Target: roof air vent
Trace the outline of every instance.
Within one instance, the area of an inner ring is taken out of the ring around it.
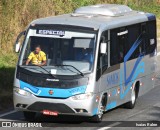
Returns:
[[[71,15],[74,16],[89,15],[98,15],[111,16],[111,17],[123,15],[125,13],[131,12],[132,10],[132,9],[125,5],[109,4],[102,4],[98,5],[94,5],[81,7],[75,10],[73,14]]]

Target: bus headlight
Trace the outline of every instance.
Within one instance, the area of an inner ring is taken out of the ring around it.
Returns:
[[[93,94],[92,92],[89,93],[81,94],[73,96],[72,97],[73,100],[82,100],[90,98],[94,95]]]
[[[16,87],[15,89],[14,87],[14,91],[19,94],[25,96],[30,96],[28,95],[32,94],[22,89]]]

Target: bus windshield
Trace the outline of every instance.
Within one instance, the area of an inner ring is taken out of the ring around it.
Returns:
[[[83,72],[81,73],[86,73],[90,72],[93,66],[94,61],[95,41],[95,34],[90,33],[66,31],[45,30],[40,30],[30,29],[26,37],[21,54],[21,61],[20,63],[21,67],[26,67],[24,68],[31,70],[29,71],[34,71],[38,73],[47,73],[39,67],[32,64],[32,60],[28,65],[26,65],[26,61],[31,53],[34,53],[35,48],[37,45],[40,46],[42,52],[44,52],[46,56],[46,63],[47,64],[42,67],[51,73],[57,75],[74,75]]]

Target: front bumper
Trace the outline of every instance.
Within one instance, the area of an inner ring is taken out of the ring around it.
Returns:
[[[44,110],[55,111],[59,113],[59,114],[66,115],[71,115],[88,116],[92,116],[96,114],[97,114],[98,108],[98,103],[96,100],[97,94],[95,94],[91,97],[89,99],[79,100],[73,100],[72,97],[70,97],[66,99],[45,98],[34,96],[36,95],[31,94],[28,96],[24,96],[14,91],[13,90],[13,95],[14,105],[15,109],[21,111],[28,111],[41,112]]]

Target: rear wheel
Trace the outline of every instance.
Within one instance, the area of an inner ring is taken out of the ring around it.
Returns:
[[[124,106],[126,107],[124,108],[133,109],[135,106],[137,97],[136,94],[137,96],[136,91],[136,87],[132,90],[131,97],[131,101],[127,102]]]
[[[33,112],[23,111],[23,114],[25,118],[25,120],[30,121],[34,121],[35,120],[36,112]]]

